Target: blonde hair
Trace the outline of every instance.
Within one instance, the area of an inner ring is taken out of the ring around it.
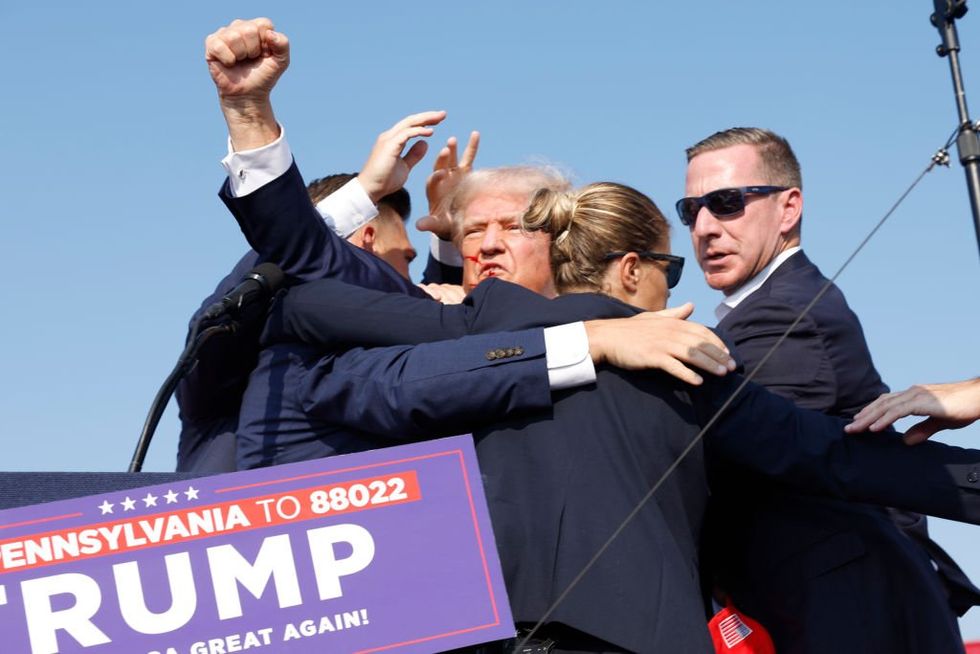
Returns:
[[[597,182],[573,191],[538,190],[522,220],[522,228],[531,231],[542,231],[551,235],[550,258],[557,291],[561,293],[578,289],[603,290],[603,279],[608,266],[605,256],[612,252],[639,252],[663,245],[669,238],[669,225],[662,213],[648,196],[629,186],[611,182]]]
[[[453,219],[454,239],[458,245],[465,210],[477,195],[490,191],[501,192],[518,196],[526,196],[529,202],[534,193],[540,189],[548,189],[558,191],[567,191],[571,186],[567,179],[557,169],[547,166],[522,165],[481,169],[467,174],[461,181],[449,199],[448,210]]]

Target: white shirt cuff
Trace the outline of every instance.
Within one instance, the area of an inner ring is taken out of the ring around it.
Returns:
[[[456,267],[462,267],[463,263],[462,257],[459,251],[453,243],[448,241],[444,241],[434,234],[431,234],[430,245],[430,251],[433,258],[437,261],[443,264]]]
[[[232,196],[241,197],[249,194],[281,176],[289,169],[293,158],[285,136],[284,129],[280,123],[280,136],[270,144],[250,150],[234,151],[230,137],[228,141],[228,154],[220,161],[228,174]]]
[[[583,322],[577,322],[544,329],[544,334],[550,390],[560,390],[594,383],[596,379],[595,367],[590,355],[588,338]]]
[[[378,215],[378,210],[356,177],[342,187],[319,202],[316,207],[326,224],[342,238],[346,239],[358,229]]]

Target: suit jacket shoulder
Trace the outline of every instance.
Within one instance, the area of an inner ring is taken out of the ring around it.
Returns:
[[[874,366],[860,323],[838,287],[832,284],[824,291],[828,281],[802,251],[782,263],[758,290],[745,299],[722,320],[719,326],[731,335],[748,371],[752,370],[819,293],[824,293],[798,323],[789,336],[756,376],[756,381],[802,406],[836,415],[852,416],[865,405],[887,390]]]

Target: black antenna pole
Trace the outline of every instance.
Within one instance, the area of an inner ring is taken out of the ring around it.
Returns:
[[[958,55],[960,48],[955,21],[964,16],[967,11],[966,0],[934,0],[934,12],[930,18],[931,23],[939,30],[942,42],[936,49],[938,55],[949,59],[960,125],[957,140],[957,148],[960,162],[965,169],[978,247],[980,253],[980,141],[978,141],[977,128],[969,118]]]

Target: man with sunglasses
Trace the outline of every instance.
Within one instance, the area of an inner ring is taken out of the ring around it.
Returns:
[[[918,634],[947,634],[950,651],[962,651],[961,638],[948,606],[925,598],[944,596],[927,587],[940,583],[928,558],[936,562],[951,606],[960,615],[980,600],[980,593],[943,550],[929,539],[922,516],[896,512],[890,517],[882,510],[773,491],[771,484],[727,484],[740,491],[714,498],[706,543],[717,583],[743,611],[759,620],[771,632],[779,652],[917,652]],[[682,223],[690,229],[694,251],[708,284],[726,295],[716,310],[718,325],[733,340],[748,372],[762,364],[753,380],[801,406],[848,418],[887,390],[874,367],[858,318],[849,308],[840,290],[832,283],[764,364],[763,358],[829,282],[801,250],[803,199],[800,166],[787,140],[769,131],[756,128],[734,128],[714,134],[689,148],[685,196],[675,204]],[[909,536],[923,548],[922,557],[909,558],[901,540]]]

